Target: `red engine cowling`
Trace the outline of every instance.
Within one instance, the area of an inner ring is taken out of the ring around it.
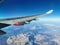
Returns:
[[[18,22],[12,25],[17,26],[23,25],[23,23],[22,22]]]

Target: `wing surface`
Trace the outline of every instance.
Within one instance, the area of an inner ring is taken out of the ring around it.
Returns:
[[[25,24],[33,20],[34,20],[39,17],[42,16],[50,14],[54,11],[53,10],[49,10],[49,11],[43,14],[39,14],[31,16],[21,17],[12,18],[4,19],[0,19],[0,29],[1,29],[8,26],[17,22],[22,22],[20,23]],[[1,30],[0,31],[0,35],[6,34],[7,33]]]
[[[13,24],[17,22],[26,22],[37,19],[38,17],[50,14],[54,11],[53,10],[49,10],[49,11],[42,14],[37,14],[32,16],[20,17],[12,18],[4,19],[0,19],[0,23],[11,24]]]

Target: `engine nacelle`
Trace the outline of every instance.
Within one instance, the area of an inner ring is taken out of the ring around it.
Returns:
[[[12,24],[15,26],[20,26],[25,24],[29,24],[30,22],[31,21],[26,21],[24,22],[19,22]]]
[[[19,26],[24,24],[22,22],[18,22],[13,24],[15,26]]]

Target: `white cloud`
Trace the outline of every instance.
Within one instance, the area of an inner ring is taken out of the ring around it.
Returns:
[[[58,43],[60,45],[60,36],[55,36],[57,37],[51,40],[54,41]]]
[[[24,34],[20,34],[15,36],[10,36],[7,40],[7,44],[10,45],[26,45],[24,44],[30,40],[27,39],[29,38],[24,35]]]
[[[39,45],[48,45],[48,42],[42,41],[47,38],[44,38],[47,36],[43,36],[39,34],[35,36],[34,35],[35,41],[33,42]]]
[[[33,26],[29,29],[32,30],[34,30],[38,27],[34,26]]]
[[[19,30],[21,28],[16,27],[18,28],[14,28],[14,30]]]
[[[60,18],[40,18],[36,21],[40,22],[42,21],[45,22],[60,22]]]
[[[42,24],[48,27],[50,27],[56,29],[60,29],[60,26],[59,25],[51,24]]]
[[[55,27],[57,25],[51,24],[43,24],[46,26],[51,27]]]

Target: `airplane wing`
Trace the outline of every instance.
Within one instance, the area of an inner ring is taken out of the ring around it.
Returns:
[[[0,23],[0,29],[6,27],[10,25],[11,24],[8,24]],[[2,35],[6,34],[6,32],[2,30],[0,30],[0,35]]]
[[[11,25],[19,26],[22,25],[30,23],[30,21],[34,20],[40,16],[42,16],[50,14],[54,11],[53,10],[49,10],[49,11],[43,14],[39,14],[31,16],[21,17],[12,18],[4,19],[0,19],[0,29],[1,29],[8,26]],[[4,31],[0,30],[0,32],[2,32]],[[4,33],[4,34],[5,34],[6,33]]]

